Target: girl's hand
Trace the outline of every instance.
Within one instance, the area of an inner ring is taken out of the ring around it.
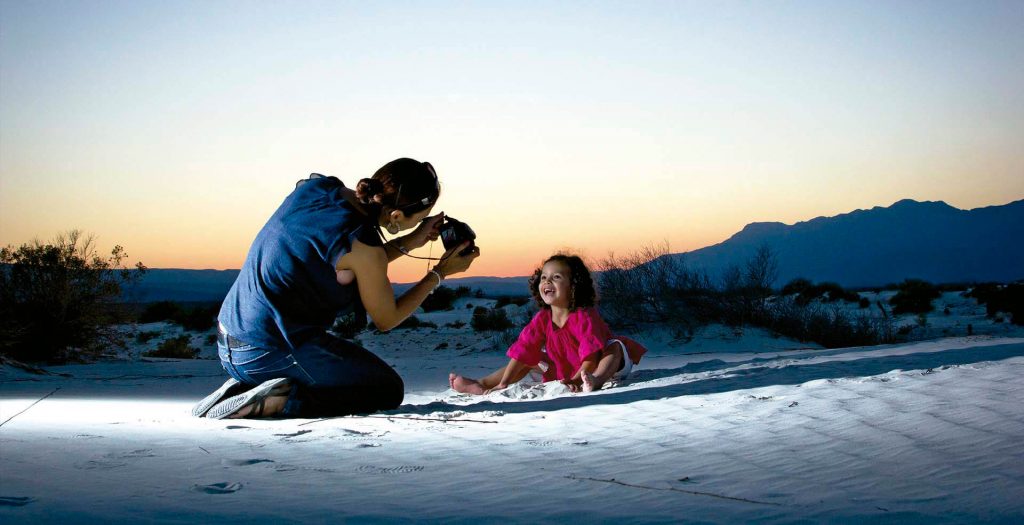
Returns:
[[[479,247],[474,247],[471,252],[466,255],[459,255],[459,253],[470,245],[470,241],[467,241],[447,251],[446,251],[441,260],[433,269],[438,272],[444,277],[457,273],[463,272],[467,270],[474,259],[480,256],[480,252]]]
[[[570,391],[575,393],[577,392],[581,392],[582,388],[581,381],[577,379],[564,379],[560,382],[567,386]]]
[[[437,240],[439,236],[439,231],[444,219],[444,213],[442,212],[437,215],[425,218],[411,233],[404,237],[404,244],[406,249],[410,251],[422,247],[428,242]]]
[[[502,390],[506,389],[509,385],[502,383],[498,383],[500,384],[496,385],[490,389],[485,390],[484,393],[485,395],[488,394]]]

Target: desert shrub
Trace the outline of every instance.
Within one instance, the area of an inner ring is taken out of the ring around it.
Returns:
[[[466,323],[461,321],[454,321],[444,325],[447,327],[455,328],[456,329],[460,329],[466,326]]]
[[[191,339],[186,334],[178,337],[168,339],[159,344],[156,349],[142,355],[152,357],[186,359],[195,359],[201,351],[189,345]]]
[[[497,298],[495,308],[501,308],[508,305],[513,304],[511,305],[521,306],[526,304],[530,301],[530,297],[524,296],[501,296]]]
[[[893,307],[894,314],[913,313],[927,313],[934,309],[932,301],[940,296],[940,292],[931,283],[917,279],[908,279],[899,285],[899,290],[897,294],[891,298],[889,302]]]
[[[602,313],[610,322],[617,324],[634,324],[652,322],[666,322],[680,335],[691,332],[699,325],[718,320],[721,311],[720,292],[715,287],[706,272],[693,270],[688,267],[683,257],[670,254],[666,244],[651,246],[646,246],[637,251],[621,256],[612,254],[597,263],[597,286],[601,300],[599,306]]]
[[[454,302],[457,297],[456,290],[443,285],[436,288],[421,304],[421,306],[425,312],[451,310]]]
[[[493,309],[489,309],[482,307],[478,307],[474,309],[471,320],[471,325],[474,330],[479,331],[494,331],[512,328],[513,324],[507,315],[504,309],[499,308]]]
[[[159,336],[161,332],[153,331],[145,331],[139,332],[136,336],[136,342],[142,344],[143,344]]]
[[[977,286],[966,295],[976,298],[977,302],[985,305],[987,315],[994,318],[1000,312],[1004,312],[1012,316],[1011,323],[1024,326],[1024,283],[1017,282],[1006,285],[1001,285],[990,283]]]
[[[404,329],[427,328],[438,328],[435,323],[428,321],[423,321],[414,315],[408,317],[393,329]]]
[[[217,315],[219,311],[219,305],[215,305],[204,307],[197,307],[186,310],[184,310],[180,316],[173,321],[187,330],[200,332],[209,330],[215,327]]]
[[[105,346],[124,343],[120,333],[110,325],[127,319],[126,311],[117,303],[124,287],[137,283],[147,269],[139,262],[133,269],[122,266],[127,256],[122,246],[115,246],[107,258],[97,255],[92,238],[74,229],[46,244],[36,241],[16,248],[9,246],[0,250],[0,354],[27,361],[60,361],[97,353]]]
[[[806,290],[812,286],[812,282],[804,278],[795,278],[781,288],[780,294],[785,296],[797,294],[801,294]]]
[[[860,296],[855,292],[847,290],[837,283],[833,282],[823,282],[815,284],[810,283],[800,291],[796,298],[797,303],[806,305],[816,299],[821,299],[821,302],[835,302],[840,300],[853,303],[860,303]]]
[[[861,297],[858,302],[858,304],[859,308],[864,309],[870,307],[871,303],[869,299],[865,297]]]
[[[198,306],[191,308],[186,308],[176,302],[168,301],[161,301],[148,304],[138,318],[138,322],[145,323],[168,321],[175,323],[189,331],[205,331],[213,328],[216,324],[216,317],[219,311],[219,305]]]
[[[802,305],[791,299],[783,299],[773,303],[765,320],[765,326],[776,333],[799,340],[816,342],[827,348],[836,348],[854,346],[865,346],[893,342],[895,339],[890,321],[885,318],[876,318],[866,314],[852,315],[837,307],[827,307],[820,305]]]
[[[163,321],[172,321],[180,317],[183,313],[182,308],[179,304],[171,301],[161,301],[148,304],[138,318],[138,322],[143,323],[149,323]]]

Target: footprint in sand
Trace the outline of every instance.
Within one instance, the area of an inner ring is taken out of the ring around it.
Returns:
[[[133,460],[142,458],[157,457],[153,453],[151,449],[138,449],[132,451],[121,453],[110,453],[95,459],[75,464],[75,468],[86,470],[108,470],[128,466],[128,460]]]
[[[221,461],[222,465],[226,467],[237,466],[246,466],[263,463],[274,463],[274,460],[257,458],[255,459],[246,459],[238,460],[224,459]]]
[[[402,474],[423,471],[425,467],[421,466],[409,466],[387,467],[378,467],[370,465],[364,465],[357,468],[357,471],[365,473],[380,474]]]
[[[239,425],[230,425],[225,428],[231,430],[238,429],[247,429],[251,428],[251,427]]]
[[[222,482],[206,485],[199,485],[197,484],[192,486],[193,491],[209,494],[225,494],[237,492],[239,490],[244,486],[240,483],[234,482]]]
[[[290,438],[299,436],[313,432],[313,430],[300,430],[294,433],[280,434],[272,434],[276,437]]]
[[[13,507],[19,507],[27,505],[35,501],[35,498],[27,497],[12,497],[0,496],[0,507],[6,506]]]

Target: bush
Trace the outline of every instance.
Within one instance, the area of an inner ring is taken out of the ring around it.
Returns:
[[[98,256],[91,236],[83,237],[81,232],[74,230],[58,236],[46,245],[38,241],[15,248],[9,246],[0,250],[0,354],[27,361],[65,361],[76,352],[80,355],[98,353],[104,346],[124,344],[121,335],[110,326],[127,318],[126,312],[118,303],[123,288],[137,282],[145,272],[146,267],[139,262],[133,269],[122,266],[127,256],[122,246],[115,246],[107,258]]]
[[[817,305],[802,305],[791,299],[784,299],[774,303],[769,310],[764,325],[776,333],[802,341],[813,341],[827,348],[874,345],[893,342],[895,339],[890,321],[886,318],[879,319],[863,314],[852,316],[840,308]]]
[[[178,337],[168,339],[164,341],[154,350],[143,354],[144,356],[151,357],[186,359],[196,359],[200,351],[200,349],[189,346],[190,338],[186,334]]]
[[[781,288],[780,294],[786,296],[797,294],[801,294],[812,286],[812,282],[804,278],[795,278]]]
[[[513,327],[513,324],[506,314],[505,310],[499,308],[491,310],[483,307],[478,307],[474,309],[471,320],[471,325],[474,330],[479,331],[490,331],[505,330]]]
[[[200,332],[210,330],[216,326],[216,319],[220,306],[216,304],[205,306],[199,306],[187,309],[177,303],[169,301],[162,301],[149,304],[139,316],[138,323],[149,323],[163,321],[169,321],[182,326],[185,330]]]
[[[466,323],[461,321],[454,321],[445,325],[445,326],[457,329],[460,329],[466,326]]]
[[[1012,315],[1011,323],[1024,326],[1024,283],[1017,282],[1006,285],[1001,285],[990,283],[979,285],[965,295],[976,298],[977,302],[986,306],[987,317],[995,317],[1000,311]]]
[[[928,313],[934,309],[932,301],[938,298],[941,294],[931,283],[917,279],[908,279],[899,285],[898,293],[889,300],[890,304],[893,305],[893,311],[896,314],[911,313]]]
[[[436,288],[421,304],[421,306],[425,312],[451,310],[453,306],[454,301],[457,297],[456,291],[446,286],[442,285]]]
[[[526,304],[530,301],[530,297],[520,296],[502,296],[497,298],[495,308],[501,308],[508,305],[512,304],[517,306],[521,306]]]
[[[150,323],[162,321],[172,321],[178,318],[183,314],[181,306],[175,302],[167,301],[160,301],[148,304],[144,310],[140,315],[138,321],[140,323]]]
[[[145,331],[143,332],[139,332],[136,336],[136,343],[143,344],[159,336],[161,332],[153,331]]]

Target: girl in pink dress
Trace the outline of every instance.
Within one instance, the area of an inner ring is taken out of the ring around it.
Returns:
[[[482,394],[506,388],[524,378],[532,369],[540,368],[546,381],[560,380],[574,392],[598,390],[611,378],[625,378],[646,351],[642,345],[626,337],[614,336],[595,308],[596,294],[589,270],[578,256],[558,254],[549,258],[534,274],[530,280],[530,289],[540,309],[507,352],[510,360],[507,365],[477,381],[451,372],[449,379],[451,388],[461,393]]]

